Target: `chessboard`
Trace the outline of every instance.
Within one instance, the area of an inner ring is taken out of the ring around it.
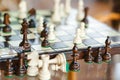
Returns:
[[[40,38],[40,36],[38,32],[37,27],[35,28],[28,28],[28,36],[27,34],[28,41],[31,45],[32,50],[30,51],[34,51],[35,50],[39,52],[39,54],[52,53],[57,53],[69,51],[72,51],[73,45],[74,47],[73,40],[74,39],[76,32],[76,28],[79,27],[76,19],[76,15],[77,11],[73,9],[70,14],[67,18],[68,19],[62,19],[60,24],[59,25],[55,25],[55,31],[56,39],[53,41],[49,41],[50,43],[50,47],[41,47],[41,44],[42,38]],[[79,49],[87,49],[88,46],[95,47],[101,47],[105,46],[105,41],[108,35],[111,39],[111,45],[119,45],[120,43],[120,33],[117,32],[105,24],[102,23],[96,20],[90,16],[88,16],[89,25],[88,24],[88,28],[85,29],[86,36],[82,37],[82,43],[78,45],[77,45]],[[20,34],[21,24],[18,20],[17,16],[18,14],[18,12],[12,11],[8,12],[7,13],[11,14],[10,15],[10,19],[11,23],[10,25],[12,28],[12,32],[10,33],[3,33],[2,30],[3,24],[0,25],[0,59],[2,59],[16,56],[17,54],[17,48],[22,40],[22,34]],[[36,15],[37,21],[41,16],[48,20],[48,27],[50,23],[51,25],[51,17],[52,13],[51,11],[41,10],[37,10],[37,17]],[[7,12],[3,12],[2,12],[2,14],[3,14]]]

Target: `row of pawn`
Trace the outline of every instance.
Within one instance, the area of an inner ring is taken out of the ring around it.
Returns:
[[[111,41],[109,36],[107,36],[107,39],[105,41],[105,46],[103,51],[102,48],[99,47],[97,50],[97,53],[93,53],[91,46],[88,47],[86,53],[85,52],[83,58],[85,62],[89,63],[93,63],[94,62],[99,64],[103,62],[103,61],[108,63],[109,62],[111,61],[111,54],[109,52]],[[80,55],[78,52],[79,52],[78,49],[76,42],[75,44],[74,42],[74,46],[72,50],[73,52],[72,57],[73,59],[70,65],[69,69],[72,71],[79,71],[80,69],[80,65],[78,61],[77,61]],[[105,51],[104,52],[104,53],[101,52]]]

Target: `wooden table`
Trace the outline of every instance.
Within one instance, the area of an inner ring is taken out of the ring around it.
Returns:
[[[77,72],[73,74],[75,75],[68,76],[69,73],[64,73],[60,71],[52,72],[51,75],[52,75],[51,80],[71,80],[67,78],[70,77],[68,78],[72,77],[76,78],[75,77],[77,78],[73,80],[119,80],[120,78],[119,74],[120,72],[120,67],[119,69],[120,65],[120,55],[115,55],[113,56],[112,57],[112,63],[111,61],[108,65],[108,63],[104,63],[104,62],[101,64],[92,63],[92,64],[85,63],[83,60],[79,60],[80,66],[80,72]],[[20,77],[14,76],[14,78],[5,78],[2,70],[2,74],[0,76],[0,80],[40,80],[36,77],[28,77],[30,76]]]

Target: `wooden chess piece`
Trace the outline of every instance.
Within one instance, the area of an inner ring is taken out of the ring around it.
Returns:
[[[97,63],[102,63],[102,58],[101,53],[102,55],[101,48],[98,48],[97,56],[94,58],[94,62]]]
[[[44,18],[42,17],[40,17],[39,20],[37,29],[38,33],[42,33],[40,32],[43,31],[44,27],[43,29]]]
[[[65,5],[65,11],[66,15],[69,15],[71,10],[71,0],[66,0]]]
[[[56,38],[55,32],[54,29],[55,26],[53,25],[52,24],[49,28],[48,40],[50,41],[54,41]]]
[[[3,28],[3,32],[6,33],[10,33],[12,31],[10,25],[9,26],[10,22],[9,17],[10,19],[10,17],[8,13],[5,13],[4,15],[4,19],[3,24],[5,24],[5,26]]]
[[[71,63],[69,68],[71,72],[72,71],[79,71],[80,69],[80,64],[77,62],[78,50],[76,43],[75,42],[73,49],[72,48],[73,53],[72,57],[73,57],[72,63]]]
[[[53,16],[52,14],[52,19],[51,19],[53,23],[58,24],[59,24],[61,20],[60,11],[60,0],[54,0],[54,5],[55,3],[54,9]]]
[[[32,76],[37,76],[39,71],[38,67],[39,57],[39,53],[36,51],[35,51],[31,52],[31,53],[27,55],[27,59],[30,60],[28,62],[27,75]]]
[[[11,59],[7,59],[6,65],[5,76],[10,77],[12,77],[14,72],[13,67],[13,63]]]
[[[89,27],[88,26],[88,18],[87,20],[88,12],[89,8],[87,7],[85,7],[84,12],[85,14],[83,20],[80,21],[85,23],[85,28]]]
[[[26,17],[25,19],[24,17],[22,24],[27,23]],[[21,30],[20,31],[21,34],[23,34],[24,27],[22,26]]]
[[[84,0],[79,0],[78,4],[78,8],[77,19],[79,21],[83,20],[84,16]]]
[[[31,46],[28,41],[27,36],[27,32],[28,24],[29,23],[26,22],[22,23],[23,35],[23,39],[21,43],[20,42],[19,46],[22,47],[25,52],[31,51]]]
[[[34,16],[36,16],[36,10],[33,8],[28,11],[29,15],[29,17]]]
[[[24,76],[26,73],[25,60],[25,54],[23,52],[18,54],[18,59],[19,57],[17,67],[15,73],[16,71],[16,75],[20,76]]]
[[[27,16],[27,4],[26,0],[21,0],[18,6],[19,8],[18,12],[19,10],[18,18],[21,19],[28,17]]]
[[[36,26],[36,24],[34,20],[32,19],[30,19],[29,24],[29,28],[35,28]]]
[[[50,70],[49,70],[51,66],[51,70],[61,70],[62,72],[66,72],[66,58],[64,54],[65,53],[62,53],[58,54],[55,58],[51,59],[50,60],[50,55],[49,54],[45,54],[41,55],[41,60],[39,60],[39,65],[38,65],[40,69],[39,71],[38,78],[41,80],[50,80],[51,76]]]
[[[28,16],[30,21],[29,22],[29,27],[31,28],[35,28],[36,26],[36,10],[33,8],[28,11],[29,15],[30,16]]]
[[[48,22],[44,21],[43,26],[44,28],[40,35],[41,35],[42,38],[46,36],[48,36],[49,31],[48,30],[47,23]]]
[[[2,24],[2,18],[1,20],[2,14],[0,11],[0,24]]]
[[[105,53],[103,55],[103,61],[107,62],[111,61],[111,54],[109,52],[111,41],[109,36],[107,36],[107,38],[105,42]]]
[[[49,43],[47,39],[47,36],[45,36],[43,41],[42,42],[42,47],[49,47],[50,44]]]
[[[84,58],[85,62],[90,63],[94,62],[93,61],[93,58],[91,54],[92,53],[92,49],[90,45],[88,48],[88,51],[86,55],[85,56],[85,60]]]

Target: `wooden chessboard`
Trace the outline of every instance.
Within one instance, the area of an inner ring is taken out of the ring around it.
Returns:
[[[29,28],[28,31],[28,40],[31,45],[32,49],[32,51],[37,50],[40,54],[49,53],[58,53],[62,52],[71,51],[73,46],[73,40],[75,36],[76,28],[79,27],[77,22],[76,19],[76,10],[72,10],[71,13],[66,20],[62,20],[60,25],[55,26],[56,41],[50,41],[50,47],[44,48],[46,47],[41,47],[41,42],[42,38],[40,38],[40,36],[37,30],[37,28]],[[111,46],[115,46],[115,45],[119,46],[120,44],[120,33],[117,32],[112,29],[106,25],[102,23],[101,23],[89,16],[88,18],[89,22],[89,24],[88,28],[85,29],[86,35],[87,36],[82,37],[82,41],[83,43],[79,45],[78,46],[79,49],[87,49],[88,46],[95,47],[103,47],[105,45],[105,41],[108,35],[109,37],[110,35],[111,41],[112,39]],[[17,17],[18,13],[14,11],[12,12],[7,12],[10,14],[11,18],[11,22],[12,32],[10,33],[3,33],[2,30],[3,25],[1,23],[0,30],[0,59],[2,59],[16,56],[17,50],[10,49],[13,47],[18,47],[20,42],[22,41],[22,34],[20,34],[21,25],[18,21]],[[51,21],[50,17],[52,13],[53,12],[47,11],[37,11],[37,18],[38,20],[40,16],[44,16],[49,22],[50,25]],[[3,14],[5,13],[4,11]],[[6,40],[7,38],[7,42]]]

